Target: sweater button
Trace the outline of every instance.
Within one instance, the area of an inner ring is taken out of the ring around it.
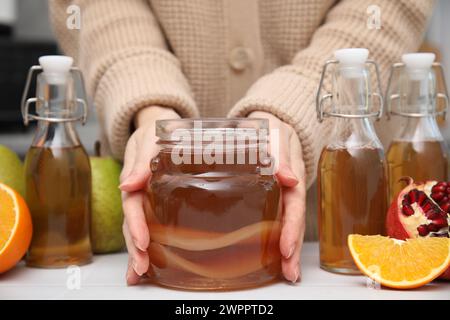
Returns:
[[[251,56],[252,54],[250,49],[243,47],[237,47],[233,49],[232,49],[230,53],[229,59],[229,63],[232,69],[236,70],[237,71],[241,71],[243,70],[250,65],[251,61]]]

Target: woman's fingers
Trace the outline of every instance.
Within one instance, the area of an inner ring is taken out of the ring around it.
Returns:
[[[305,225],[305,190],[304,167],[302,155],[301,145],[296,134],[292,128],[273,115],[263,112],[253,112],[248,116],[269,119],[269,128],[271,132],[271,154],[277,161],[277,166],[276,175],[283,189],[282,202],[283,200],[283,223],[280,241],[280,249],[282,256],[282,271],[286,279],[292,282],[298,281],[300,277],[300,253],[302,245]]]
[[[143,209],[144,194],[142,191],[151,175],[150,164],[151,159],[157,156],[159,149],[157,145],[157,139],[155,135],[155,121],[159,119],[172,119],[179,118],[178,114],[171,109],[157,106],[152,106],[142,109],[138,112],[135,118],[135,125],[138,129],[134,132],[128,141],[124,158],[124,166],[120,177],[122,194],[122,203],[125,219],[124,217],[123,231],[129,255],[128,269],[126,276],[128,285],[138,284],[141,276],[149,272],[149,259],[147,251],[150,240],[149,232]]]
[[[277,118],[272,115],[269,119],[269,127],[271,135],[271,154],[275,159],[277,163],[276,174],[278,180],[282,186],[290,187],[294,187],[298,182],[298,178],[295,174],[291,168],[290,145],[290,138],[292,129],[282,122]]]
[[[282,259],[282,272],[286,280],[287,280],[293,283],[300,281],[301,277],[300,260],[301,248],[301,244],[299,243],[291,257],[288,259]]]
[[[298,178],[293,171],[292,168],[290,153],[290,134],[289,129],[283,126],[283,124],[277,129],[280,130],[279,135],[279,144],[278,148],[279,152],[278,157],[278,169],[276,173],[277,178],[283,186],[290,187],[294,187],[298,182]],[[297,161],[299,159],[294,159]]]
[[[123,232],[129,256],[128,259],[128,267],[126,275],[126,280],[128,285],[133,285],[138,284],[140,280],[142,275],[146,273],[149,267],[149,258],[147,252],[143,252],[136,248],[128,227],[126,220],[123,225]]]
[[[280,241],[280,249],[284,258],[282,261],[282,270],[287,280],[294,282],[300,280],[300,255],[305,229],[306,193],[306,187],[304,173],[304,166],[302,158],[302,151],[300,142],[295,134],[292,134],[289,139],[289,153],[291,169],[301,181],[294,187],[283,189],[283,202],[284,206],[282,235]]]
[[[163,119],[176,119],[180,117],[173,109],[157,106],[150,106],[139,111],[135,118],[135,124],[138,128],[129,139],[130,149],[131,156],[125,155],[125,161],[123,179],[121,181],[120,190],[128,192],[133,192],[143,189],[151,175],[150,164],[151,159],[157,156],[159,149],[155,132],[156,120]]]
[[[137,148],[136,144],[136,140],[133,135],[132,135],[128,141],[125,152],[124,156],[123,167],[120,176],[120,183],[122,184],[125,180],[130,174],[133,168],[134,162],[134,160],[136,156]]]
[[[123,207],[125,220],[132,240],[134,244],[140,251],[145,252],[148,247],[150,239],[149,232],[144,213],[143,208],[143,192],[139,192],[129,193],[123,192],[122,197]]]
[[[300,256],[305,228],[305,198],[304,183],[299,183],[296,187],[283,189],[283,202],[284,206],[282,230],[280,240],[280,250],[283,257],[282,262],[282,271],[285,277],[288,281],[295,282],[299,280],[300,276]]]
[[[283,158],[280,158],[280,163],[278,169],[276,173],[276,176],[281,185],[287,187],[294,187],[299,183],[298,179],[289,166],[284,163],[283,162]]]
[[[128,285],[134,285],[139,283],[142,275],[146,273],[149,267],[149,258],[146,249],[149,243],[149,233],[143,210],[143,196],[142,192],[122,192],[122,204],[124,212],[124,218],[123,232],[129,256],[128,259],[128,267],[126,275],[126,280]],[[135,166],[136,160],[139,155],[139,150],[144,150],[138,147],[138,131],[128,141],[124,159],[124,166],[121,175],[121,189],[132,191],[137,184],[133,182],[133,171]],[[149,175],[143,173],[141,179],[148,179]],[[149,162],[146,167],[149,168]]]
[[[120,188],[122,191],[131,192],[137,191],[143,189],[151,175],[150,164],[151,159],[157,156],[159,150],[156,143],[157,139],[154,133],[154,126],[151,125],[145,128],[139,129],[134,133],[134,136],[130,140],[130,144],[134,139],[135,149],[133,156],[129,158],[126,154],[124,170],[126,167],[126,176],[121,183]],[[131,162],[132,163],[131,170],[129,167]],[[131,149],[129,153],[133,153]]]
[[[305,205],[301,189],[301,187],[297,187],[293,188],[283,188],[283,205],[284,209],[283,216],[283,224],[280,242],[280,249],[283,256],[287,259],[291,258],[298,245],[298,244],[302,238],[301,235],[304,231],[305,223]]]
[[[130,286],[135,285],[139,283],[141,277],[135,272],[132,266],[132,261],[130,257],[129,256],[128,262],[128,266],[126,276],[126,284]]]

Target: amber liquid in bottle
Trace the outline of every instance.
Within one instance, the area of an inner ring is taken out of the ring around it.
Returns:
[[[26,156],[25,168],[26,172],[26,199],[32,216],[33,226],[33,233],[32,242],[27,257],[27,265],[38,267],[61,267],[71,265],[79,265],[89,262],[92,256],[89,236],[91,177],[89,159],[83,147],[79,145],[71,147],[31,147]]]
[[[390,193],[390,200],[391,202],[405,186],[400,180],[403,177],[408,176],[419,182],[428,180],[447,181],[448,162],[447,149],[443,141],[406,141],[396,140],[391,143],[387,153]]]
[[[333,149],[328,147],[323,150],[320,158],[318,178],[319,196],[319,226],[320,248],[320,263],[322,268],[329,271],[343,273],[359,273],[350,254],[347,244],[347,238],[349,234],[356,233],[366,235],[384,234],[384,228],[388,194],[386,172],[383,150],[374,148]]]
[[[280,223],[280,187],[272,175],[262,176],[256,173],[256,165],[194,164],[173,165],[169,152],[160,152],[157,167],[148,188],[144,204],[150,231],[151,243],[149,249],[149,254],[152,265],[152,274],[156,276],[158,285],[194,290],[226,290],[257,286],[277,279],[280,272],[280,256],[279,241],[281,228]]]

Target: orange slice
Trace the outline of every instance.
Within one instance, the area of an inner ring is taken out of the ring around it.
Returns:
[[[450,239],[433,237],[410,239],[404,241],[382,236],[365,236],[354,234],[348,236],[348,245],[352,256],[359,269],[367,276],[387,287],[399,289],[408,289],[420,287],[432,281],[445,271],[450,265]]]
[[[10,269],[17,264],[26,252],[31,241],[32,231],[32,225],[31,218],[28,207],[22,197],[15,191],[4,184],[0,184],[0,274]]]

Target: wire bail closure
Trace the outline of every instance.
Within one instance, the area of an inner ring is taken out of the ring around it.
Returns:
[[[400,99],[401,95],[398,93],[390,94],[390,90],[393,77],[396,70],[400,69],[404,69],[406,63],[399,62],[392,65],[388,81],[385,98],[386,98],[386,112],[387,118],[389,121],[392,115],[396,116],[400,116],[416,118],[422,117],[433,116],[441,116],[445,121],[449,104],[449,96],[448,92],[445,78],[444,73],[444,69],[441,63],[437,62],[433,62],[432,67],[438,70],[443,83],[444,88],[444,92],[436,92],[436,99],[443,99],[445,104],[442,110],[437,110],[432,112],[420,113],[412,113],[397,111],[392,111],[392,101]]]
[[[384,100],[382,95],[379,68],[375,61],[371,60],[368,60],[364,63],[375,67],[377,82],[378,92],[368,93],[369,98],[370,97],[374,96],[378,98],[380,107],[378,111],[362,114],[350,114],[331,112],[325,112],[323,106],[324,102],[329,99],[331,100],[333,97],[333,93],[327,93],[322,96],[321,97],[321,93],[328,67],[333,64],[339,64],[339,60],[329,60],[325,62],[323,67],[316,97],[316,108],[317,116],[319,123],[323,122],[324,118],[330,117],[351,118],[367,118],[374,117],[378,120],[382,118]]]
[[[30,87],[31,81],[35,73],[43,71],[43,67],[36,65],[30,68],[27,75],[25,86],[21,101],[21,111],[25,127],[28,126],[29,122],[34,120],[36,121],[59,122],[64,122],[81,121],[83,126],[86,123],[88,115],[88,104],[84,99],[78,98],[75,99],[76,105],[81,104],[83,111],[81,116],[66,118],[49,117],[45,117],[34,114],[29,113],[29,107],[32,103],[36,104],[39,99],[36,97],[32,97],[27,99]],[[79,79],[81,83],[81,89],[85,98],[86,96],[85,87],[83,75],[80,69],[76,67],[71,67],[70,72],[74,75],[78,75]]]

